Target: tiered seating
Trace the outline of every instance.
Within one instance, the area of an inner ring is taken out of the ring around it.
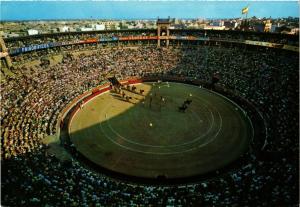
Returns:
[[[135,49],[122,48],[107,48],[72,59],[65,57],[62,63],[50,67],[46,66],[36,66],[32,69],[28,68],[15,68],[17,78],[1,84],[1,99],[2,103],[1,114],[1,151],[3,163],[2,182],[2,203],[11,206],[43,206],[47,204],[53,206],[111,206],[116,204],[122,206],[128,205],[135,206],[139,205],[208,206],[235,206],[258,205],[262,206],[296,204],[298,197],[298,129],[299,125],[298,114],[298,55],[272,50],[253,51],[236,48],[223,48],[206,46],[183,47],[164,49],[159,49],[152,47],[139,47]],[[249,164],[234,172],[209,180],[185,186],[164,187],[160,186],[153,187],[123,183],[92,172],[73,160],[68,163],[63,163],[46,153],[41,141],[45,136],[56,134],[56,123],[58,114],[71,100],[105,80],[105,74],[114,74],[119,80],[131,76],[144,76],[152,73],[178,76],[209,81],[212,74],[218,70],[221,76],[219,85],[233,90],[256,106],[265,120],[268,133],[268,142],[264,152],[269,156],[263,159],[252,156],[251,160],[246,160]]]

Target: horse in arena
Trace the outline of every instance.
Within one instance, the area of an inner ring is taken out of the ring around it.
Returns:
[[[192,102],[193,101],[188,99],[183,103],[189,105],[192,103]]]
[[[187,108],[186,104],[181,105],[183,106],[178,107],[180,113],[181,112],[185,112],[185,111]]]

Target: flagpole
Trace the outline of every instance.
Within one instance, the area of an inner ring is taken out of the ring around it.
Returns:
[[[249,13],[249,8],[250,4],[247,5],[247,7],[246,18],[247,20],[248,11]]]

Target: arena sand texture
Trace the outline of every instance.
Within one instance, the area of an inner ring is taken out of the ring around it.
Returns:
[[[155,178],[162,176],[169,178],[178,178],[194,176],[212,171],[222,167],[235,160],[246,151],[253,136],[253,129],[250,121],[242,109],[226,98],[214,92],[195,86],[177,83],[161,82],[163,83],[144,83],[136,85],[137,89],[136,94],[125,89],[125,93],[133,98],[128,102],[123,100],[122,96],[111,91],[100,95],[87,102],[71,119],[69,127],[70,139],[80,153],[93,162],[109,170],[127,175],[146,178]],[[192,100],[185,113],[179,112],[178,108],[187,98]],[[140,89],[146,90],[143,95],[138,94]],[[150,96],[153,100],[150,109]]]

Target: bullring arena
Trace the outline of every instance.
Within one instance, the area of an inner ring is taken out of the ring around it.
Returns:
[[[96,206],[100,204],[106,206],[244,206],[255,205],[268,206],[273,205],[286,206],[295,204],[298,198],[298,95],[298,38],[282,34],[268,34],[228,31],[174,30],[167,28],[166,37],[158,30],[138,30],[79,32],[59,34],[43,34],[31,37],[7,38],[1,42],[1,48],[9,53],[0,59],[5,69],[1,70],[1,96],[2,102],[1,119],[2,189],[2,203],[9,206],[79,206]],[[116,87],[109,79],[113,77],[121,83]]]
[[[241,155],[246,149],[253,132],[249,121],[241,108],[220,96],[198,87],[172,83],[153,83],[139,84],[137,87],[145,91],[142,95],[134,92],[130,101],[122,100],[113,93],[106,93],[90,100],[80,107],[70,122],[69,131],[71,141],[81,153],[94,162],[108,169],[133,176],[155,178],[162,176],[173,178],[193,176],[217,169],[229,163]],[[185,113],[179,112],[177,108],[184,102],[187,96],[194,101]],[[153,100],[150,107],[150,98]],[[164,100],[160,102],[162,96]]]

